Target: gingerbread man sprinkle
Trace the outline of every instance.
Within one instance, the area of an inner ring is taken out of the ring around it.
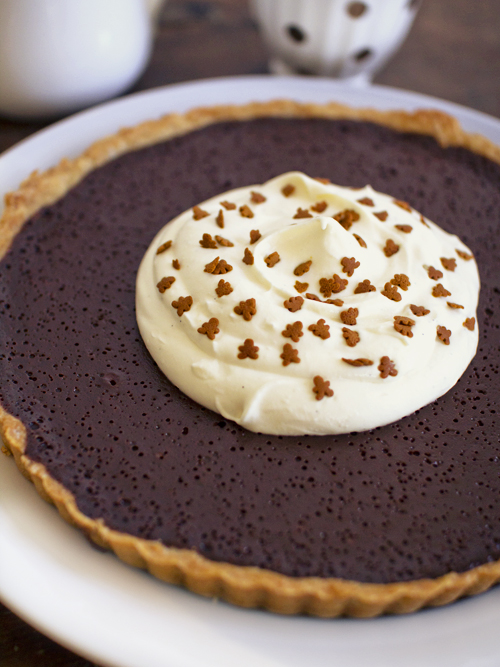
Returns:
[[[358,308],[351,307],[344,311],[341,311],[340,316],[342,323],[349,325],[356,325],[359,312]]]
[[[190,295],[185,297],[181,296],[177,300],[173,301],[171,305],[177,310],[177,314],[180,318],[184,313],[189,311],[193,303],[193,299]]]
[[[193,219],[195,220],[199,220],[205,217],[209,216],[209,213],[198,206],[194,206],[192,210],[193,212]]]
[[[360,266],[360,262],[353,257],[350,258],[344,257],[341,260],[342,267],[342,271],[347,274],[348,277],[352,277],[354,270]]]
[[[397,286],[393,285],[389,282],[385,284],[384,289],[380,293],[391,300],[399,302],[402,298]]]
[[[393,361],[387,356],[383,356],[380,360],[380,365],[379,363],[378,369],[380,372],[380,377],[384,379],[390,376],[394,377],[398,375],[398,372]]]
[[[220,298],[223,296],[229,295],[233,290],[233,289],[230,283],[225,281],[221,279],[218,284],[218,285],[215,289],[216,294]]]
[[[240,359],[244,359],[249,358],[253,360],[257,360],[258,356],[259,347],[255,346],[253,339],[245,339],[244,344],[238,347],[240,353],[236,356]]]
[[[244,301],[240,301],[239,305],[234,307],[234,312],[238,315],[242,316],[244,320],[249,321],[251,320],[253,316],[257,313],[256,302],[255,298],[251,298]]]
[[[297,321],[292,324],[287,324],[286,329],[282,331],[282,336],[290,338],[293,342],[297,343],[303,335],[303,325],[301,321]]]
[[[314,385],[312,390],[316,395],[316,400],[321,400],[326,397],[332,397],[334,394],[333,390],[330,387],[330,382],[325,380],[319,375],[313,378]]]
[[[295,312],[301,309],[304,302],[303,298],[299,296],[295,297],[290,297],[290,299],[284,301],[284,307],[291,312]]]
[[[319,337],[324,340],[330,338],[329,325],[326,324],[324,319],[319,319],[316,324],[311,324],[308,328],[315,336]]]
[[[298,355],[298,350],[293,348],[288,342],[283,347],[283,351],[280,356],[282,360],[282,365],[287,366],[291,363],[300,363],[300,359]]]
[[[167,277],[164,277],[157,283],[157,287],[160,293],[164,293],[167,289],[171,289],[170,288],[175,281],[175,277],[171,276]]]
[[[342,327],[342,334],[346,342],[349,347],[354,347],[358,344],[360,340],[360,336],[358,332],[351,330],[346,327]]]
[[[201,327],[199,327],[197,331],[201,334],[205,334],[210,340],[214,340],[216,333],[217,335],[220,331],[218,327],[220,321],[216,318],[212,318],[207,322],[203,323]]]
[[[446,345],[450,345],[450,338],[452,334],[450,330],[443,326],[437,326],[436,333],[437,331],[437,338]]]

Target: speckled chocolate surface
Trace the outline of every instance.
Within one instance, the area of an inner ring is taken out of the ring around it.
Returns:
[[[191,548],[211,559],[267,568],[290,575],[334,576],[378,583],[438,576],[451,570],[462,571],[500,557],[500,422],[498,412],[500,389],[500,166],[460,149],[442,149],[430,138],[400,135],[376,126],[343,121],[260,120],[217,125],[122,157],[90,175],[61,201],[39,213],[25,228],[0,266],[0,400],[6,409],[24,421],[29,431],[27,453],[75,494],[80,509],[92,518],[101,517],[113,528],[178,547]],[[293,168],[344,185],[371,186],[408,202],[447,230],[458,234],[475,253],[480,268],[482,288],[479,311],[480,341],[478,354],[458,384],[442,398],[398,423],[364,433],[332,437],[283,438],[250,433],[193,403],[168,382],[154,366],[137,332],[134,309],[135,275],[140,260],[156,231],[175,215],[209,197],[233,187],[261,182]]]

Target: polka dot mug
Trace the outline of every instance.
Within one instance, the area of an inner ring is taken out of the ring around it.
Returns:
[[[252,0],[253,12],[271,56],[270,69],[275,73],[314,74],[356,80],[361,83],[369,81],[376,71],[380,69],[399,47],[407,35],[421,0]]]

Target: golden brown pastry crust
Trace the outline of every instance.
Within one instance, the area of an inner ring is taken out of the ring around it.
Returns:
[[[9,414],[0,405],[0,432],[8,452],[12,453],[21,472],[32,481],[41,497],[55,505],[63,518],[83,531],[98,545],[112,550],[124,562],[146,570],[159,579],[180,585],[204,596],[219,598],[243,607],[259,607],[283,614],[309,614],[322,617],[348,616],[371,617],[386,613],[409,613],[426,606],[444,605],[466,595],[472,595],[485,591],[500,580],[500,561],[485,564],[463,573],[451,572],[439,578],[382,584],[370,584],[333,578],[324,579],[311,577],[293,578],[255,567],[238,566],[209,560],[193,551],[168,547],[158,542],[141,539],[110,529],[100,520],[92,520],[80,512],[72,494],[49,475],[44,466],[25,455],[26,431],[21,421]],[[414,112],[355,109],[332,102],[328,104],[300,103],[288,100],[277,100],[268,102],[194,109],[183,115],[173,114],[129,128],[96,142],[80,156],[72,160],[65,159],[58,165],[42,173],[34,172],[13,192],[6,195],[4,212],[0,220],[0,259],[5,255],[13,239],[23,225],[37,210],[59,199],[91,171],[120,155],[220,121],[268,117],[314,117],[371,121],[399,131],[420,133],[432,136],[443,146],[460,146],[500,163],[500,148],[481,136],[464,132],[456,119],[435,110],[422,110]]]

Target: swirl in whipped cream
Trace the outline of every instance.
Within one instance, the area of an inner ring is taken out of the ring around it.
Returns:
[[[201,203],[165,225],[149,247],[138,272],[136,302],[138,325],[148,350],[167,377],[192,399],[253,431],[279,435],[334,434],[366,430],[398,420],[441,396],[455,385],[475,354],[479,337],[475,318],[479,288],[478,269],[470,251],[456,236],[450,235],[403,202],[367,187],[355,191],[292,171],[259,185],[235,189]]]

